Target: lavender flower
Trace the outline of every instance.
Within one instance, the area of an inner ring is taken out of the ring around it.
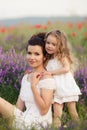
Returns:
[[[81,90],[82,94],[81,100],[82,99],[83,100],[84,98],[84,101],[87,105],[87,66],[82,67],[81,65],[77,71],[76,70],[75,77],[76,81]]]
[[[25,71],[27,70],[25,69],[29,67],[28,66],[25,59],[25,58],[26,57],[21,54],[17,54],[14,49],[9,50],[8,52],[4,52],[1,47],[0,50],[0,86],[1,88],[2,84],[6,85],[4,86],[9,85],[13,87],[18,91],[20,87],[21,83],[21,80],[23,76]]]

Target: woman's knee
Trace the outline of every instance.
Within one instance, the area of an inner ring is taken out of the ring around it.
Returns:
[[[2,106],[6,105],[6,103],[5,98],[4,100],[1,96],[0,99],[0,108],[2,108]]]
[[[0,97],[0,107],[1,109],[1,105],[3,102],[3,98]]]
[[[0,97],[0,113],[6,117],[11,116],[13,115],[14,107],[14,106],[4,99]]]

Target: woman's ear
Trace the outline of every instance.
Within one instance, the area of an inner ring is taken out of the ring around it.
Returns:
[[[44,60],[45,62],[46,58],[45,56],[43,60]]]

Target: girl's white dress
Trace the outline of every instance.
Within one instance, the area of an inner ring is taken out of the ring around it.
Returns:
[[[75,81],[75,80],[71,72],[67,72],[67,73],[59,75],[57,75],[53,76],[55,80],[56,84],[56,90],[54,96],[54,102],[56,102],[60,104],[64,103],[65,102],[78,101],[79,97],[78,95],[81,95],[80,89],[79,88]],[[49,61],[46,67],[48,71],[57,70],[61,68],[62,67],[62,63],[61,65],[60,60],[59,62],[56,56],[54,59],[49,60]]]
[[[22,82],[22,84],[19,96],[20,96],[21,100],[24,101],[26,108],[27,109],[23,112],[18,109],[15,106],[14,114],[15,120],[14,118],[13,125],[13,126],[19,129],[23,130],[27,129],[25,130],[29,129],[28,130],[32,127],[34,126],[35,128],[39,129],[40,127],[44,127],[48,125],[52,124],[52,116],[51,105],[50,107],[47,113],[47,114],[42,116],[39,111],[39,109],[35,102],[35,100],[31,89],[31,85],[29,81],[27,81],[28,74],[27,74],[23,77]],[[44,89],[50,89],[48,90],[52,89],[55,90],[55,82],[53,78],[45,78],[47,79],[40,80],[37,86],[39,93],[41,88]]]

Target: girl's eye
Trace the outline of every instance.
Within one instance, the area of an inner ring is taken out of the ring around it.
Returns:
[[[56,46],[56,44],[52,43],[53,46]]]
[[[50,44],[50,42],[46,41],[46,44]]]

